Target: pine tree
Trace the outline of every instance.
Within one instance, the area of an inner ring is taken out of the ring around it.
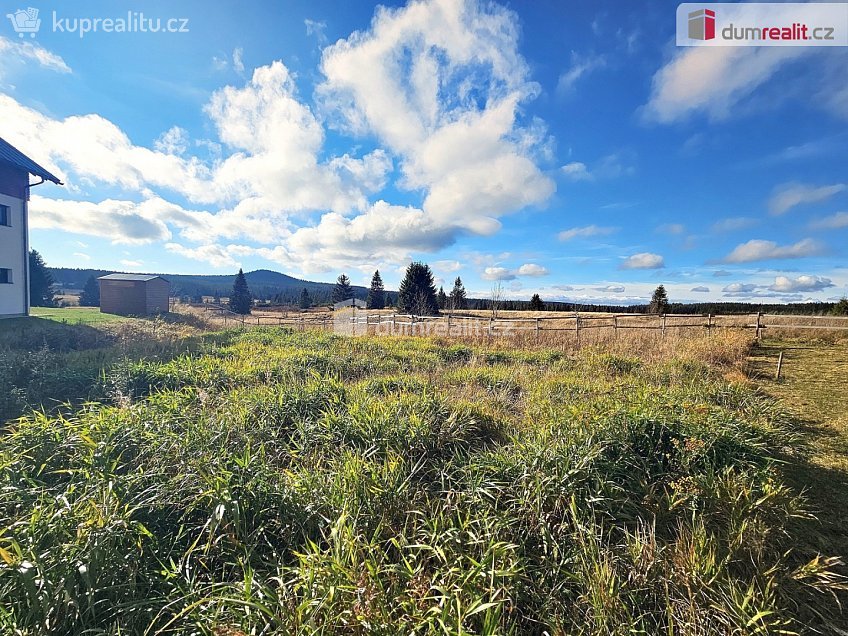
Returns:
[[[466,292],[460,277],[455,278],[454,286],[449,296],[449,308],[457,310],[462,310],[467,309],[467,305]]]
[[[835,305],[831,311],[832,315],[837,316],[848,316],[848,297],[842,297]]]
[[[307,309],[311,307],[312,303],[307,289],[304,287],[301,292],[300,296],[299,305],[300,309]]]
[[[79,303],[81,306],[92,307],[99,307],[100,303],[100,292],[99,283],[96,278],[92,275],[88,279],[83,289],[79,299]]]
[[[530,300],[529,305],[529,311],[544,311],[545,306],[538,293],[533,295]]]
[[[437,296],[437,300],[439,308],[443,309],[447,308],[448,304],[448,298],[442,286],[440,286]]]
[[[338,278],[332,293],[332,301],[334,304],[354,298],[354,291],[352,287],[350,279],[345,274],[341,274]]]
[[[367,299],[367,309],[384,309],[386,304],[384,285],[378,269],[376,270],[372,278],[368,296]]]
[[[416,315],[439,315],[439,310],[433,274],[428,265],[420,262],[413,262],[408,267],[404,278],[400,286],[398,294],[398,308],[401,312]]]
[[[657,314],[664,314],[667,312],[669,304],[666,291],[663,285],[661,283],[656,289],[653,294],[651,301],[648,307],[648,313]]]
[[[39,253],[35,250],[31,250],[29,254],[29,276],[30,306],[50,307],[55,306],[55,302],[54,293],[52,287],[54,280],[43,259]]]
[[[241,268],[236,277],[229,299],[229,309],[234,313],[242,315],[246,315],[251,313],[252,297],[245,277]]]

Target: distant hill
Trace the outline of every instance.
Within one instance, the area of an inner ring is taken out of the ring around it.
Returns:
[[[329,303],[334,285],[333,283],[306,281],[275,271],[262,269],[244,273],[253,296],[261,299],[274,300],[287,303],[296,303],[300,296],[302,289],[306,288],[315,304]],[[188,275],[155,273],[162,276],[170,282],[172,295],[193,297],[202,296],[228,295],[233,286],[235,275]],[[63,268],[49,268],[59,289],[82,289],[90,276],[98,277],[113,273],[123,273],[110,270]],[[365,299],[368,292],[367,288],[354,286],[355,297]]]

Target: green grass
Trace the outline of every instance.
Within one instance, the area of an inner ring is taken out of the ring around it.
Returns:
[[[99,402],[51,414],[34,414],[9,423],[0,443],[0,632],[23,634],[571,634],[745,634],[800,633],[812,625],[829,634],[841,618],[832,592],[842,583],[826,555],[796,553],[794,532],[807,504],[782,478],[780,462],[797,446],[791,418],[766,395],[684,349],[673,357],[625,356],[589,349],[577,352],[497,350],[414,338],[352,338],[266,329],[217,335],[162,350],[155,359],[136,352],[103,360]],[[712,337],[707,353],[722,344]]]
[[[113,314],[101,313],[100,309],[95,307],[74,307],[56,308],[32,307],[30,313],[32,317],[71,324],[94,325],[113,323],[126,321],[132,319]]]
[[[848,375],[848,340],[829,343],[813,341],[786,341],[772,340],[755,350],[751,358],[753,375],[761,387],[776,398],[795,418],[802,438],[808,449],[805,463],[787,465],[785,472],[789,481],[798,488],[805,489],[818,520],[808,525],[802,537],[809,552],[824,551],[848,556],[848,533],[845,529],[845,518],[848,513],[848,393],[845,389]],[[784,358],[780,382],[775,380],[777,357],[782,350]]]

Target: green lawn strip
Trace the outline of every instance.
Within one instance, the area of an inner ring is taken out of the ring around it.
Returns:
[[[750,359],[751,375],[762,389],[779,400],[780,404],[796,418],[794,424],[807,448],[804,463],[789,462],[782,468],[787,480],[798,490],[803,490],[818,520],[803,525],[805,530],[801,539],[807,543],[807,549],[848,559],[848,341],[835,343],[768,340],[754,350]],[[783,356],[780,381],[776,379],[777,362],[781,351]],[[848,601],[848,595],[842,594],[843,604]],[[848,629],[848,620],[842,628]],[[848,573],[848,567],[841,570]]]

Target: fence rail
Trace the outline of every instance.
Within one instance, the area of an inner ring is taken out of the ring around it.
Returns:
[[[501,336],[522,332],[534,332],[538,337],[547,332],[574,332],[579,341],[580,332],[597,329],[626,330],[652,330],[664,333],[678,329],[703,329],[708,332],[719,329],[751,329],[759,339],[765,331],[790,330],[813,330],[848,331],[848,317],[769,314],[760,313],[744,314],[668,314],[662,315],[628,314],[587,315],[583,314],[529,317],[488,317],[450,312],[440,316],[419,316],[395,313],[391,314],[371,313],[367,311],[345,310],[345,314],[301,315],[239,315],[220,305],[204,304],[204,311],[219,314],[226,325],[231,321],[242,326],[286,326],[297,330],[316,329],[343,331],[358,335],[366,333],[381,333],[403,335],[433,334],[451,336],[468,334]]]

